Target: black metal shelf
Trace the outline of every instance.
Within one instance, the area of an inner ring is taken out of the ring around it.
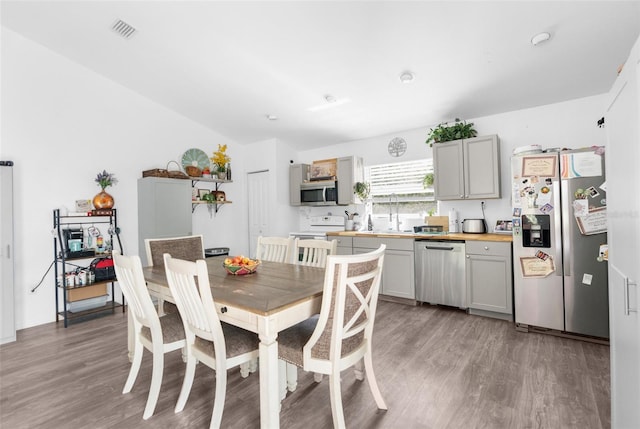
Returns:
[[[53,214],[53,222],[54,236],[53,240],[54,262],[54,272],[56,312],[56,322],[63,320],[65,329],[70,320],[99,315],[109,310],[113,313],[116,308],[121,306],[124,313],[124,306],[115,302],[115,283],[117,279],[100,281],[71,286],[66,285],[67,264],[77,269],[84,268],[71,262],[92,259],[103,259],[112,256],[110,251],[71,257],[67,257],[67,253],[63,239],[63,229],[78,225],[103,224],[111,224],[107,236],[112,245],[115,249],[114,234],[117,239],[121,253],[122,252],[117,225],[117,210],[113,209],[105,212],[88,215],[77,214],[61,216],[59,209],[54,209]],[[69,311],[69,307],[71,303],[93,298],[104,295],[91,296],[70,301],[69,297],[70,291],[83,289],[98,285],[111,285],[111,300],[104,305],[76,312]]]
[[[102,306],[101,306],[85,310],[74,312],[68,310],[64,311],[58,312],[58,316],[65,318],[67,324],[78,319],[82,319],[81,321],[87,320],[90,318],[100,317],[101,316],[108,312],[111,314],[115,314],[115,310],[119,307],[122,307],[122,311],[125,312],[125,307],[121,304],[117,302],[113,301],[108,301]]]

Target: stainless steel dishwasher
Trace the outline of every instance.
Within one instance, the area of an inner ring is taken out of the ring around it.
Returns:
[[[416,301],[434,304],[439,304],[458,307],[463,309],[467,308],[466,280],[465,271],[465,242],[450,240],[427,240],[415,242],[415,267]]]

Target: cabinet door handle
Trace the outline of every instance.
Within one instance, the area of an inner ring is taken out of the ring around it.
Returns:
[[[637,282],[631,282],[628,277],[624,277],[624,303],[625,315],[629,316],[631,312],[637,313],[638,309],[637,308],[633,309],[630,308],[629,291],[629,287],[630,285],[637,286]]]
[[[489,248],[488,246],[484,246],[484,250],[487,250],[488,252]]]

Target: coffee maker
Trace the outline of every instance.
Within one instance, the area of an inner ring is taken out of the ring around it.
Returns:
[[[95,250],[85,248],[83,235],[84,235],[82,228],[66,228],[62,230],[63,238],[63,244],[66,258],[75,258],[86,257],[95,255]]]

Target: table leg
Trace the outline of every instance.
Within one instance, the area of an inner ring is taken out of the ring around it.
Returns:
[[[280,404],[278,366],[278,356],[277,331],[270,326],[273,321],[265,320],[259,322],[259,364],[260,386],[260,410],[261,428],[275,429],[279,428],[279,412]]]

